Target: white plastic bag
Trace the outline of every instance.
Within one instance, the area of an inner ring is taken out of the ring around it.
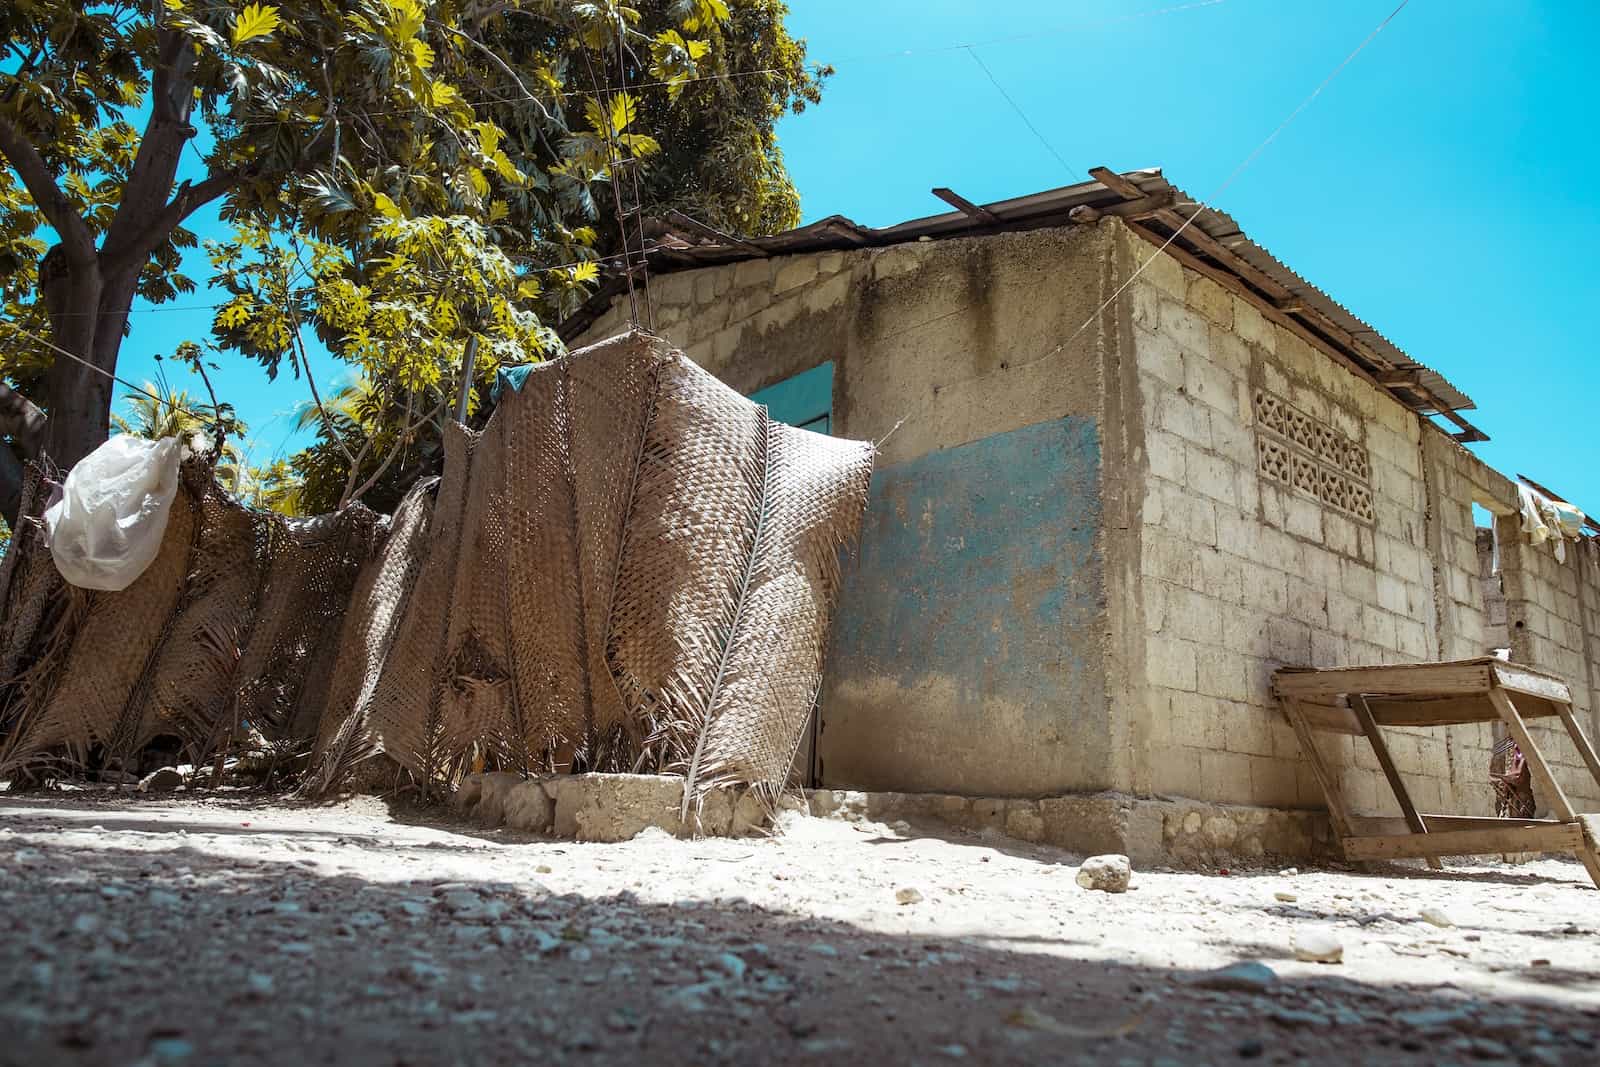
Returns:
[[[148,567],[158,554],[178,484],[180,445],[175,437],[152,441],[124,434],[114,436],[71,468],[62,487],[62,498],[45,511],[44,519],[53,559],[62,576],[73,585],[94,590],[121,591],[133,583]]]

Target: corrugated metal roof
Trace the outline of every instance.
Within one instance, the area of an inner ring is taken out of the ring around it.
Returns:
[[[1334,349],[1350,369],[1379,383],[1407,405],[1424,414],[1438,413],[1456,424],[1460,441],[1488,439],[1455,412],[1475,408],[1474,403],[1436,372],[1407,355],[1368,324],[1250,239],[1229,214],[1205,206],[1168,182],[1158,168],[1117,173],[1095,167],[1096,180],[978,206],[971,212],[956,210],[881,228],[864,227],[837,214],[774,236],[745,238],[724,234],[678,214],[655,223],[656,240],[648,252],[649,271],[663,273],[766,257],[830,250],[881,247],[919,240],[970,236],[1091,222],[1106,214],[1120,215],[1135,232],[1157,244],[1177,233],[1171,249],[1188,264],[1264,304],[1268,315]],[[575,337],[606,310],[622,283],[620,276],[561,327],[562,336]]]

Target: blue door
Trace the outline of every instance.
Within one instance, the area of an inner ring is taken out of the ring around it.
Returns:
[[[773,418],[790,425],[824,434],[831,433],[831,406],[834,365],[831,360],[753,393],[750,398],[767,406]]]
[[[831,408],[834,362],[828,361],[751,394],[751,399],[766,405],[772,418],[795,427],[823,434],[831,433]],[[816,761],[817,739],[820,728],[820,708],[814,708],[790,777],[802,786],[815,787],[820,779],[821,770]]]

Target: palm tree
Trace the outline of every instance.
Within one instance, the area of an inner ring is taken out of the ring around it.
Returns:
[[[254,508],[273,511],[289,516],[303,515],[303,481],[287,460],[279,458],[263,466],[257,467],[245,466],[234,494],[242,502]]]
[[[211,433],[216,420],[205,413],[205,406],[192,401],[189,392],[172,388],[160,372],[156,381],[145,380],[140,389],[125,394],[125,402],[131,416],[127,418],[114,413],[110,420],[118,432],[152,440],[173,437],[192,446],[196,436],[202,438],[207,449],[215,444]],[[216,468],[217,480],[235,492],[243,473],[243,455],[235,441],[247,431],[244,422],[228,416],[227,427],[238,437],[225,441]]]

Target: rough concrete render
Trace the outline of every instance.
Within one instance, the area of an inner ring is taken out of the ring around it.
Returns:
[[[649,297],[657,330],[730,385],[749,394],[831,361],[833,433],[883,442],[858,558],[848,576],[821,694],[816,784],[834,788],[1020,799],[1099,793],[1287,809],[1320,809],[1324,801],[1269,690],[1276,667],[1408,662],[1475,656],[1508,645],[1513,659],[1564,675],[1586,728],[1595,732],[1600,636],[1600,574],[1588,544],[1559,564],[1549,545],[1528,546],[1517,528],[1515,486],[1457,442],[1481,436],[1458,413],[1471,402],[1373,333],[1392,355],[1386,385],[1342,350],[1177,243],[1165,253],[1139,219],[1064,210],[1051,226],[965,237],[944,217],[873,233],[879,246],[759,256],[745,248],[653,261]],[[1490,725],[1391,732],[1391,750],[1421,809],[1490,815]],[[1369,746],[1354,738],[1324,739],[1355,810],[1398,815]],[[1558,730],[1538,727],[1564,787],[1581,810],[1600,810],[1600,798]],[[1490,575],[1471,512],[1475,502],[1494,514],[1501,575]],[[588,325],[586,337],[605,337],[627,321],[625,298]],[[892,240],[915,224],[925,239]]]

